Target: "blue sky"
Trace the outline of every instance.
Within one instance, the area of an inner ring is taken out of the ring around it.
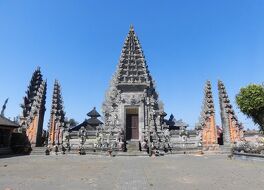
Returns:
[[[44,127],[46,128],[50,113],[50,104],[54,80],[58,79],[62,86],[65,110],[69,118],[74,118],[80,122],[84,120],[87,112],[95,106],[100,110],[108,86],[117,65],[123,43],[131,23],[133,25],[142,45],[148,65],[152,75],[156,82],[160,98],[165,103],[165,110],[168,114],[173,113],[177,119],[181,118],[192,126],[197,122],[201,109],[205,80],[211,80],[216,109],[217,123],[220,124],[217,85],[217,80],[221,79],[226,86],[228,94],[240,121],[248,128],[254,127],[252,122],[239,112],[235,103],[235,97],[240,88],[251,83],[264,83],[264,0],[219,0],[146,1],[139,0],[129,1],[120,0],[108,1],[58,1],[16,1],[0,1],[0,82],[0,103],[2,104],[6,98],[10,97],[6,112],[6,116],[13,118],[21,113],[20,104],[24,95],[33,71],[40,65],[44,78],[48,79],[47,108]]]

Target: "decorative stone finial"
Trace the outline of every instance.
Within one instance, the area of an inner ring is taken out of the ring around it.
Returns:
[[[134,31],[134,27],[132,23],[130,26],[130,31]]]
[[[8,103],[9,98],[8,97],[5,101],[3,107],[2,105],[1,116],[4,116],[4,112],[6,108],[7,103]]]

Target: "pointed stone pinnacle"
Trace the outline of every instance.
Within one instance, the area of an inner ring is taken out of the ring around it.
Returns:
[[[130,31],[134,31],[134,27],[132,23],[130,26]]]

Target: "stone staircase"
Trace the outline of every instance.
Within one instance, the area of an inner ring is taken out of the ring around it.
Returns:
[[[139,148],[139,142],[137,141],[127,141],[127,146],[126,144],[127,151],[125,152],[118,152],[116,156],[148,156],[147,152],[145,151],[140,151]]]
[[[198,148],[192,148],[194,149],[188,148],[190,149],[181,149],[183,150],[172,149],[170,152],[169,150],[167,154],[202,154],[202,150]]]
[[[31,150],[30,155],[45,155],[46,147],[32,147],[32,152]]]
[[[231,148],[232,150],[231,146],[229,146],[221,145],[220,148],[222,154],[231,154]]]
[[[204,153],[208,155],[220,154],[224,154],[228,155],[231,154],[231,146],[223,145],[218,146],[217,148],[210,150],[211,149],[207,150],[203,150]]]
[[[128,152],[140,151],[139,150],[139,142],[137,141],[128,141],[126,145],[127,151]]]

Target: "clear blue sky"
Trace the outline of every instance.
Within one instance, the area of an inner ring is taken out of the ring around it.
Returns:
[[[247,127],[254,127],[252,122],[239,112],[235,103],[235,97],[240,88],[250,83],[262,83],[264,74],[264,0],[196,0],[168,1],[140,0],[126,1],[122,0],[106,1],[65,1],[54,0],[40,1],[18,1],[7,0],[0,2],[0,82],[0,105],[8,97],[10,98],[6,111],[6,115],[11,118],[21,113],[20,104],[24,95],[33,71],[40,65],[44,78],[48,79],[47,108],[45,119],[45,128],[49,118],[51,97],[54,80],[58,79],[62,86],[65,110],[69,118],[74,118],[80,122],[84,120],[87,112],[95,106],[100,110],[108,86],[117,65],[123,43],[129,29],[129,25],[133,24],[141,42],[149,68],[156,83],[160,98],[165,103],[165,110],[168,114],[173,113],[177,119],[181,118],[192,126],[197,122],[201,109],[204,84],[207,79],[212,81],[216,109],[217,123],[220,124],[217,85],[217,80],[220,79],[224,82],[238,117]]]

